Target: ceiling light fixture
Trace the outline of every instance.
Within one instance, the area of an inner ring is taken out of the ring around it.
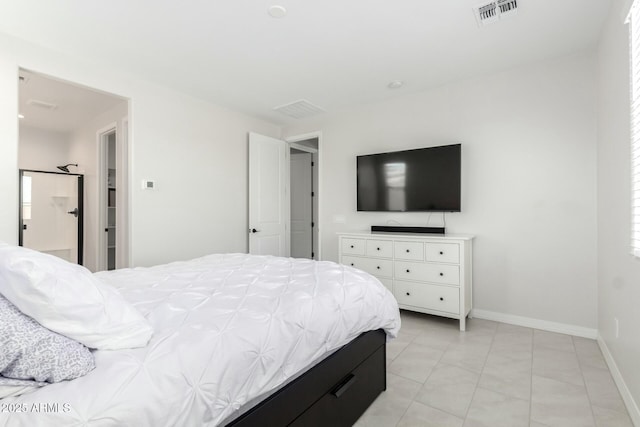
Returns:
[[[397,80],[389,83],[388,86],[389,89],[397,89],[403,86],[404,84],[404,82],[399,80]]]
[[[18,114],[18,118],[20,119],[24,119],[25,116],[22,114]]]
[[[280,5],[273,5],[268,8],[268,14],[272,17],[277,19],[282,18],[286,16],[287,12],[286,8]]]

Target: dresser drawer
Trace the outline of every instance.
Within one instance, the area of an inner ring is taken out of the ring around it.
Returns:
[[[458,244],[444,243],[426,243],[426,260],[431,262],[460,263],[460,252]]]
[[[394,241],[394,255],[396,259],[411,260],[424,261],[424,243],[420,242],[412,242]]]
[[[373,240],[366,240],[366,256],[386,258],[392,258],[393,252],[393,241]]]
[[[341,241],[341,248],[343,254],[352,255],[365,255],[365,246],[366,240],[362,239],[343,238]]]
[[[449,313],[455,314],[459,314],[459,288],[443,286],[399,281],[394,281],[394,287],[395,291],[394,294],[399,304],[401,304]]]
[[[395,278],[402,280],[413,280],[444,284],[456,285],[460,285],[459,266],[455,265],[441,264],[435,264],[411,262],[395,261]]]
[[[347,256],[342,256],[342,263],[364,271],[376,276],[392,278],[393,264],[392,260],[374,259],[357,257]]]

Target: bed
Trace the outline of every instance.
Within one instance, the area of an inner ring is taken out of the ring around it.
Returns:
[[[376,279],[364,272],[334,263],[242,254],[220,254],[148,268],[126,269],[95,274],[101,281],[115,287],[152,325],[155,334],[143,348],[94,351],[96,369],[81,378],[48,385],[21,395],[0,400],[0,426],[128,425],[133,426],[210,426],[351,425],[385,387],[385,341],[395,337],[400,327],[399,311],[394,298]]]

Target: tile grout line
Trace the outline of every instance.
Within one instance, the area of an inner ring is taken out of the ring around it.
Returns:
[[[396,423],[394,427],[396,427],[404,417],[413,403],[419,403],[423,405],[443,412],[453,416],[457,416],[453,414],[450,414],[447,412],[437,408],[434,408],[421,402],[416,402],[415,398],[420,391],[424,386],[433,373],[434,369],[441,361],[449,347],[453,341],[450,341],[442,352],[442,354],[423,383],[422,383],[420,388],[417,394],[413,398],[399,419]],[[414,337],[414,339],[421,335],[419,334]],[[401,355],[399,353],[398,357]],[[463,418],[463,423],[465,421]],[[411,344],[410,343],[407,347]]]
[[[402,355],[415,340],[422,333],[418,333],[412,337],[407,345],[403,349],[396,357],[392,359],[394,361]],[[395,427],[399,424],[402,419],[406,414],[409,408],[415,401],[415,395],[411,400],[409,404],[402,414],[395,423],[394,426]],[[419,383],[419,382],[403,376],[402,375],[394,374],[402,378],[421,384],[419,391],[425,383]]]
[[[534,359],[535,337],[535,329],[532,333],[531,348],[531,371],[530,386],[529,409],[529,426],[531,427],[532,421],[533,423],[532,415],[533,393],[533,371]]]
[[[466,423],[468,416],[469,411],[471,407],[476,394],[479,387],[480,380],[486,366],[487,361],[495,340],[495,336],[497,332],[498,322],[496,322],[496,327],[492,334],[491,343],[489,347],[489,350],[485,356],[483,366],[478,378],[474,391],[466,411],[463,421],[463,425]]]
[[[590,410],[594,424],[596,426],[596,418],[593,409],[594,406],[588,389],[584,375],[583,366],[575,346],[575,342],[572,335],[571,340],[576,356],[578,362],[578,366],[580,370],[582,381],[584,385],[585,393],[589,402]]]

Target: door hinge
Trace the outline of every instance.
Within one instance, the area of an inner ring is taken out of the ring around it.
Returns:
[[[315,165],[313,161],[312,160],[311,165],[313,167]]]
[[[311,255],[312,260],[315,256],[315,254],[313,251],[311,254]]]
[[[314,197],[315,195],[315,193],[313,192],[311,192],[311,197]]]
[[[315,223],[313,222],[311,222],[311,226],[312,228],[315,227]]]

